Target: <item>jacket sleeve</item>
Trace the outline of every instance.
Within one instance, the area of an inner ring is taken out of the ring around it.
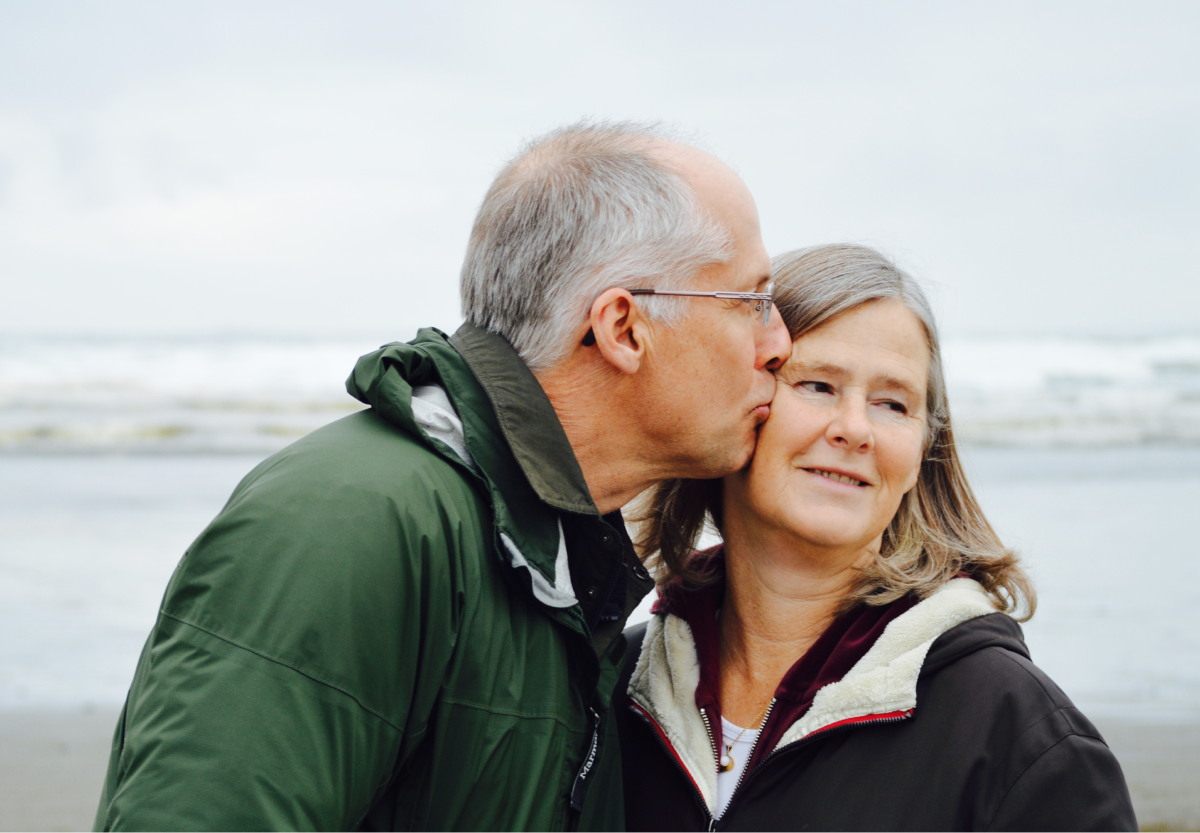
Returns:
[[[1038,755],[1023,771],[1007,791],[987,829],[999,831],[1056,830],[1102,831],[1138,829],[1127,785],[1117,760],[1104,742],[1099,738],[1069,733]]]
[[[294,478],[263,478],[252,488],[240,490],[184,557],[168,589],[158,620],[145,646],[116,734],[96,823],[97,829],[350,829],[359,824],[421,738],[454,645],[461,604],[461,549],[479,542],[465,542],[461,517],[440,496],[455,485],[433,473],[404,502],[352,482],[339,483],[336,471],[317,490],[294,486]]]

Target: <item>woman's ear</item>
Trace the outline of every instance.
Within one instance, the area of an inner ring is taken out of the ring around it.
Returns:
[[[595,348],[609,365],[622,373],[633,374],[639,370],[645,357],[649,332],[649,327],[629,292],[620,288],[610,288],[599,295],[592,304],[588,321],[590,328],[582,341],[583,346]]]

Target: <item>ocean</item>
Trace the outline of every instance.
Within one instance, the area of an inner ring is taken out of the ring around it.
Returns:
[[[250,337],[170,338],[80,338],[0,336],[0,452],[270,453],[320,425],[361,406],[345,393],[344,381],[357,357],[379,346],[369,340]],[[1200,335],[1148,339],[946,338],[943,350],[957,437],[972,444],[1007,447],[1094,447],[1200,444]]]
[[[172,569],[238,482],[260,460],[303,434],[358,407],[341,386],[356,357],[378,346],[351,339],[66,339],[0,338],[0,709],[119,706]],[[1194,554],[1193,518],[1200,509],[1200,337],[1150,340],[962,339],[945,343],[952,409],[969,471],[985,509],[1006,542],[1020,550],[1039,588],[1040,610],[1025,629],[1033,656],[1087,713],[1147,722],[1200,723],[1200,566]]]

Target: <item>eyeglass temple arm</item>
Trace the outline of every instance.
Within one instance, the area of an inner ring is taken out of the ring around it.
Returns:
[[[711,292],[676,290],[638,289],[631,289],[627,291],[632,295],[694,296],[701,297],[713,297],[725,299],[773,300],[773,294],[765,293],[733,292]]]

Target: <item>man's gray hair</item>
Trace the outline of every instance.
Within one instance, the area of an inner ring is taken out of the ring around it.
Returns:
[[[580,123],[557,130],[528,144],[499,174],[482,202],[473,227],[461,275],[462,312],[469,322],[505,337],[533,370],[550,367],[567,356],[595,298],[608,287],[688,289],[704,265],[727,262],[733,255],[732,233],[702,210],[690,185],[655,152],[667,136],[653,126],[629,123]],[[642,297],[637,302],[647,317],[674,324],[683,314],[685,299]]]

